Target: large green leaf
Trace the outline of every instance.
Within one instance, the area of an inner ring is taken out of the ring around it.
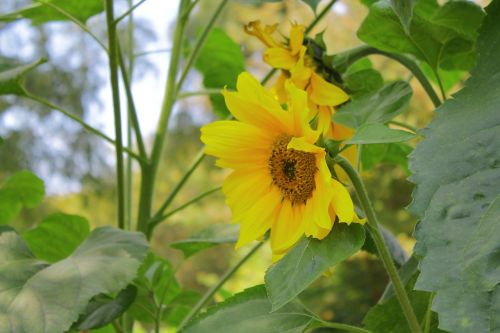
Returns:
[[[357,128],[367,122],[374,123],[382,123],[392,119],[397,115],[403,112],[406,108],[412,95],[412,90],[408,83],[401,81],[397,81],[386,85],[381,89],[371,93],[358,96],[354,96],[352,100],[336,112],[333,117],[333,121],[342,124],[351,128]]]
[[[143,234],[123,231],[109,227],[102,227],[94,230],[84,242],[67,258],[51,265],[35,258],[22,239],[14,232],[5,232],[0,235],[0,291],[0,332],[29,333],[57,333],[66,331],[86,307],[91,298],[102,293],[114,293],[124,288],[135,276],[141,261],[147,250],[148,244]]]
[[[226,86],[230,89],[235,89],[237,76],[245,70],[245,60],[239,45],[232,40],[222,29],[214,28],[207,37],[206,41],[197,58],[195,64],[195,68],[203,74],[203,83],[206,88],[222,88]],[[212,95],[211,99],[214,112],[221,118],[227,117],[229,113],[225,105],[222,95]]]
[[[395,165],[399,166],[409,176],[408,161],[408,155],[412,152],[413,148],[409,145],[405,143],[387,143],[385,144],[379,144],[363,145],[361,152],[361,159],[363,170],[370,170],[376,165],[380,163]]]
[[[313,320],[311,316],[300,304],[293,302],[288,304],[277,311],[271,313],[271,305],[268,299],[264,286],[260,285],[246,290],[211,308],[188,325],[181,333],[205,333],[209,332],[226,333],[253,333],[257,332],[262,333],[301,333],[310,325]]]
[[[454,332],[500,332],[500,327],[496,321],[500,314],[498,305],[500,300],[499,284],[500,280],[500,258],[498,250],[499,225],[498,221],[500,184],[500,121],[498,110],[500,103],[500,37],[500,1],[496,0],[487,9],[487,15],[478,40],[478,64],[463,89],[439,108],[436,117],[422,134],[426,137],[416,148],[410,160],[410,166],[414,174],[411,180],[417,184],[411,209],[421,219],[416,232],[417,243],[415,252],[422,257],[420,266],[421,274],[416,285],[417,289],[437,292],[432,308],[439,314],[441,328]]]
[[[266,273],[265,278],[266,287],[272,306],[273,311],[278,310],[291,301],[327,270],[328,268],[333,266],[357,252],[363,245],[365,238],[365,232],[362,226],[358,224],[346,225],[348,224],[338,223],[333,228],[329,235],[322,241],[310,238],[304,238],[279,261],[270,267]]]
[[[43,200],[44,194],[44,182],[32,173],[28,171],[21,171],[10,177],[0,188],[0,225],[8,222],[17,216],[23,207],[32,208],[38,205]]]
[[[191,256],[200,251],[220,244],[231,243],[236,243],[238,238],[239,230],[239,225],[235,224],[216,224],[208,227],[195,234],[187,239],[174,242],[169,245],[172,247],[181,250],[186,258]]]
[[[373,92],[379,90],[383,87],[384,83],[383,77],[377,70],[373,69],[371,61],[367,58],[360,59],[348,67],[343,77],[344,83],[349,93],[356,96],[355,98],[363,94]]]
[[[407,141],[415,137],[415,134],[405,131],[400,130],[392,129],[382,124],[378,123],[365,123],[357,129],[353,136],[345,143],[348,144],[376,144],[387,143],[402,142]]]
[[[1,64],[0,79],[0,95],[7,95],[11,94],[16,95],[26,95],[26,91],[23,84],[23,79],[25,75],[36,67],[46,62],[46,59],[43,58],[39,60],[30,64],[14,66],[10,65],[5,65]]]
[[[415,5],[418,0],[390,0],[390,4],[395,14],[396,14],[400,21],[406,34],[409,35],[410,33],[410,24],[413,14],[413,10]]]
[[[370,11],[358,31],[358,37],[368,44],[388,52],[412,54],[421,60],[426,62],[434,69],[440,68],[447,69],[469,69],[473,66],[475,58],[474,46],[477,33],[484,15],[480,7],[469,1],[451,1],[440,7],[435,0],[421,0],[417,2],[412,11],[412,17],[408,17],[409,11],[394,6],[394,0],[380,0],[370,6]]]
[[[45,218],[33,229],[24,232],[22,236],[35,256],[37,258],[51,262],[55,262],[63,259],[70,255],[90,233],[88,221],[84,218],[80,216],[60,213],[55,213]]]
[[[0,21],[10,21],[20,19],[30,19],[34,25],[40,24],[53,21],[60,21],[69,20],[65,13],[69,14],[82,23],[84,23],[91,17],[104,11],[104,2],[100,0],[41,0],[20,9],[12,13],[0,16]],[[60,10],[55,9],[54,6],[60,9]]]

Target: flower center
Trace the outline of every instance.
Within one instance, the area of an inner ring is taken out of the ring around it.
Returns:
[[[287,146],[291,139],[291,136],[285,135],[279,135],[272,145],[272,151],[269,160],[269,169],[273,180],[273,184],[279,188],[284,198],[290,200],[292,204],[300,204],[304,203],[311,197],[315,187],[315,174],[317,170],[314,153],[298,151],[293,149],[287,149]]]

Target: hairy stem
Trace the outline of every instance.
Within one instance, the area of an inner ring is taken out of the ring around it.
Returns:
[[[210,301],[215,294],[224,284],[244,263],[265,243],[260,242],[252,248],[245,256],[238,261],[236,265],[227,270],[222,276],[217,283],[210,288],[195,305],[188,314],[183,320],[176,330],[181,331],[192,318]]]
[[[412,333],[422,333],[422,332],[401,280],[379,228],[379,223],[363,182],[357,171],[351,165],[346,159],[338,154],[334,159],[349,176],[355,189],[361,205],[366,215],[368,222],[368,228],[371,233],[378,252],[393,285],[397,297]]]

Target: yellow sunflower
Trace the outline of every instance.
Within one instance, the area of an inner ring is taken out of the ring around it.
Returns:
[[[228,206],[232,209],[232,221],[240,224],[240,233],[236,248],[240,247],[260,238],[270,229],[271,246],[275,259],[279,258],[304,235],[322,239],[330,232],[336,217],[341,222],[349,223],[353,221],[354,215],[353,203],[348,192],[341,183],[331,178],[325,159],[325,150],[315,145],[320,133],[310,128],[307,113],[307,94],[290,83],[285,84],[287,95],[287,110],[283,109],[280,103],[271,92],[263,88],[258,81],[248,73],[243,73],[238,76],[236,92],[223,91],[225,101],[235,120],[222,120],[204,126],[201,130],[201,140],[206,144],[205,153],[218,158],[216,165],[233,170],[222,185]]]
[[[276,41],[273,36],[277,28],[277,24],[263,27],[259,21],[253,21],[245,26],[245,32],[256,37],[268,47],[263,54],[263,60],[272,67],[282,70],[280,75],[272,87],[281,103],[286,102],[285,81],[291,81],[300,89],[307,91],[309,97],[308,102],[311,118],[317,116],[317,127],[326,137],[334,137],[333,128],[331,121],[331,117],[335,111],[335,106],[342,104],[349,100],[349,95],[340,88],[330,83],[315,72],[317,66],[314,61],[306,54],[307,48],[303,45],[305,26],[297,24],[292,24],[288,43]]]

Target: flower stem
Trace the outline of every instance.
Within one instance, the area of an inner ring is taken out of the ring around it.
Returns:
[[[260,242],[252,248],[245,256],[238,261],[236,265],[228,269],[222,276],[217,283],[210,288],[195,305],[188,314],[183,320],[177,328],[177,331],[181,331],[196,314],[203,308],[206,303],[210,301],[215,294],[234,273],[254,254],[255,254],[260,247],[264,244],[264,242]]]
[[[105,4],[106,14],[106,19],[108,32],[109,68],[112,92],[115,132],[115,139],[116,143],[115,147],[116,157],[117,197],[117,211],[118,227],[123,230],[125,226],[125,204],[124,171],[123,146],[122,139],[121,115],[118,78],[118,61],[116,27],[114,24],[113,9],[113,0],[106,0]]]
[[[320,319],[316,318],[315,317],[315,322],[309,327],[312,328],[332,328],[348,332],[359,333],[372,333],[371,331],[358,327],[346,324],[333,322],[324,321]]]
[[[308,26],[305,31],[305,34],[308,34],[323,18],[329,11],[334,4],[335,4],[337,0],[331,0],[315,18]]]
[[[397,297],[412,333],[422,333],[422,332],[415,314],[409,300],[404,287],[379,228],[379,223],[363,182],[360,176],[347,160],[338,154],[334,160],[339,164],[348,175],[352,182],[355,189],[361,205],[365,213],[368,220],[368,228],[370,231],[380,257],[392,282]]]

